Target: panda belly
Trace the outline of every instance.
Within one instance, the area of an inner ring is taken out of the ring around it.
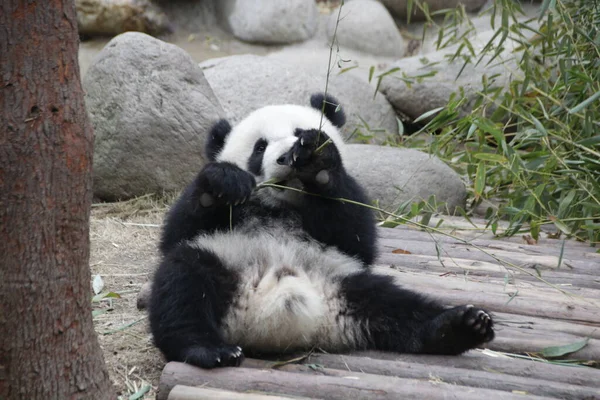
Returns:
[[[219,257],[227,269],[234,271],[239,278],[238,288],[221,323],[221,332],[226,342],[241,346],[246,349],[262,352],[281,352],[317,346],[332,350],[339,350],[360,345],[364,340],[358,325],[348,316],[344,315],[345,303],[340,293],[340,282],[343,277],[363,270],[361,263],[333,248],[324,248],[317,242],[304,240],[299,233],[282,227],[271,227],[263,229],[238,230],[199,238],[197,242],[201,247],[211,251]]]

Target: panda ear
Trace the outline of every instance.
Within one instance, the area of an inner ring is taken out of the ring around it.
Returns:
[[[344,112],[336,99],[332,96],[321,93],[317,93],[312,95],[310,101],[312,107],[320,111],[323,110],[326,118],[336,127],[340,128],[344,125],[346,121],[346,117]]]
[[[206,155],[209,161],[214,161],[221,150],[225,142],[226,138],[231,131],[231,125],[226,119],[222,119],[213,125],[210,131],[207,139],[205,149]]]

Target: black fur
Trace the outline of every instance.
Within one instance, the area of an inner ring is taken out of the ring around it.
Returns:
[[[312,107],[320,111],[323,110],[325,117],[336,127],[340,128],[344,125],[346,121],[346,117],[344,112],[339,105],[340,103],[332,96],[328,95],[326,96],[321,93],[311,95],[310,103]]]
[[[207,157],[209,161],[215,161],[218,154],[221,150],[225,142],[225,139],[232,129],[230,124],[226,119],[221,119],[211,128],[205,147],[206,148],[205,152]]]
[[[358,257],[366,265],[372,264],[376,256],[376,237],[375,220],[372,212],[362,206],[341,202],[336,198],[343,198],[368,205],[369,201],[364,191],[354,178],[347,174],[336,146],[331,142],[326,134],[315,129],[307,130],[297,129],[295,134],[299,139],[293,147],[285,156],[286,162],[295,168],[297,177],[302,181],[307,191],[321,196],[306,196],[302,205],[296,209],[300,214],[303,225],[303,229],[320,242],[335,246],[347,254]],[[325,169],[329,175],[329,183],[321,184],[316,181],[316,175]],[[292,161],[295,154],[297,161]],[[320,153],[316,152],[320,147]]]
[[[256,175],[262,175],[262,165],[264,156],[264,152],[268,144],[268,142],[264,139],[259,139],[255,144],[253,151],[248,161],[248,170]]]
[[[183,241],[191,239],[203,232],[213,232],[218,229],[229,227],[230,213],[229,206],[247,200],[256,184],[255,179],[251,174],[230,163],[223,162],[217,163],[213,162],[206,165],[192,183],[188,186],[174,205],[167,216],[160,243],[160,249],[163,255],[167,255],[172,248]],[[211,196],[214,201],[215,207],[201,207],[201,196],[206,193]]]
[[[150,304],[150,325],[156,344],[161,350],[168,361],[181,361],[209,368],[220,366],[238,366],[243,359],[243,355],[238,347],[224,343],[221,337],[218,325],[231,303],[239,278],[224,267],[218,257],[209,252],[183,245],[175,248],[162,262],[155,275]]]
[[[493,323],[490,317],[485,321],[483,316],[489,315],[484,311],[470,306],[461,306],[447,310],[438,303],[411,291],[404,289],[393,283],[393,277],[374,275],[369,270],[345,278],[342,282],[342,293],[348,304],[345,313],[365,322],[362,326],[365,336],[369,338],[368,348],[406,353],[444,354],[451,355],[460,354],[494,338]]]
[[[248,217],[258,218],[260,226],[266,226],[275,220],[284,221],[285,226],[300,227],[307,236],[320,242],[324,247],[331,246],[362,261],[365,266],[365,271],[341,279],[341,295],[347,308],[341,313],[356,318],[368,339],[367,348],[403,352],[445,354],[459,354],[494,338],[493,323],[487,312],[471,306],[462,306],[447,310],[436,302],[395,285],[391,278],[372,274],[368,268],[376,256],[376,233],[374,215],[369,209],[335,199],[344,198],[363,204],[369,202],[362,188],[346,171],[337,148],[326,134],[315,129],[299,130],[295,132],[298,139],[292,148],[277,161],[293,166],[294,175],[302,181],[305,190],[317,196],[304,195],[300,205],[267,206],[251,195],[256,184],[253,174],[226,162],[212,162],[206,165],[177,201],[167,216],[160,244],[163,260],[155,276],[149,310],[151,328],[156,344],[168,360],[182,361],[206,368],[239,364],[244,356],[234,343],[224,343],[219,330],[222,318],[230,305],[239,280],[238,276],[227,269],[216,255],[184,243],[200,234],[226,230],[244,223]],[[207,144],[207,152],[215,157],[220,151],[231,127],[222,121],[213,130]],[[256,173],[258,162],[253,160],[247,167]]]

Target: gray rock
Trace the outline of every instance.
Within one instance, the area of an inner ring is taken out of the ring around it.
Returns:
[[[339,7],[330,14],[328,24],[328,31],[329,39],[332,40],[336,25],[338,26],[336,36],[339,45],[379,56],[401,58],[404,54],[404,42],[392,17],[384,6],[375,0],[356,0],[344,4],[340,14]],[[338,24],[338,14],[341,19]]]
[[[517,69],[513,59],[514,55],[507,54],[501,55],[489,66],[485,60],[476,66],[470,62],[463,70],[463,60],[459,58],[453,62],[447,62],[446,54],[453,53],[452,48],[447,50],[401,59],[391,65],[389,69],[398,68],[408,77],[422,75],[432,71],[436,72],[435,76],[426,78],[419,82],[415,81],[409,86],[402,80],[396,78],[394,73],[384,77],[379,88],[396,110],[414,119],[431,110],[447,105],[450,95],[462,89],[469,100],[462,107],[463,114],[471,111],[477,92],[483,89],[482,76],[487,75],[489,87],[506,85],[512,75]],[[422,63],[425,58],[428,64]]]
[[[317,28],[318,16],[318,8],[313,0],[224,0],[219,0],[215,2],[217,14],[220,23],[238,38],[245,41],[268,44],[283,44],[306,40],[312,36]]]
[[[421,0],[422,4],[427,4],[430,13],[443,9],[454,8],[462,4],[467,12],[474,12],[480,10],[487,0]],[[408,0],[378,0],[384,4],[393,15],[401,20],[406,21],[408,12]],[[424,15],[413,2],[411,21],[424,20]]]
[[[371,199],[379,201],[379,205],[384,209],[392,211],[405,201],[413,201],[428,200],[431,195],[435,195],[437,202],[446,202],[445,210],[452,214],[457,206],[464,208],[467,194],[465,185],[457,173],[439,159],[426,153],[411,149],[359,144],[347,146],[345,153],[345,167],[366,189]]]
[[[95,132],[94,173],[94,195],[105,200],[124,199],[149,193],[180,190],[189,182],[204,163],[204,141],[208,129],[224,113],[198,66],[187,53],[177,47],[140,33],[126,33],[113,38],[98,55],[85,76],[83,82],[86,93],[86,104]]]
[[[75,0],[79,33],[88,36],[112,36],[129,31],[135,31],[147,33],[154,35],[164,33],[170,30],[169,22],[165,14],[156,6],[148,0]]]
[[[261,107],[272,104],[295,104],[308,105],[310,97],[313,93],[325,91],[326,71],[321,74],[311,73],[299,67],[271,58],[251,55],[233,56],[210,60],[200,64],[207,79],[224,109],[228,118],[234,123],[238,122],[248,114]],[[362,80],[348,74],[331,75],[328,92],[340,101],[348,117],[342,133],[348,138],[358,126],[361,133],[373,135],[373,142],[381,142],[390,134],[397,134],[398,130],[395,112],[385,98],[379,94],[373,99],[374,89]],[[359,117],[363,118],[370,128],[370,132],[365,129]],[[356,140],[361,136],[356,134],[352,137]]]

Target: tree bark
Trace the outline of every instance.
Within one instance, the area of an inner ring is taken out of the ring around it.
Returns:
[[[0,399],[105,399],[115,397],[93,326],[92,318],[89,261],[89,212],[91,200],[91,168],[93,133],[86,114],[79,73],[77,20],[73,0],[38,1],[30,0],[2,0],[0,7]]]

